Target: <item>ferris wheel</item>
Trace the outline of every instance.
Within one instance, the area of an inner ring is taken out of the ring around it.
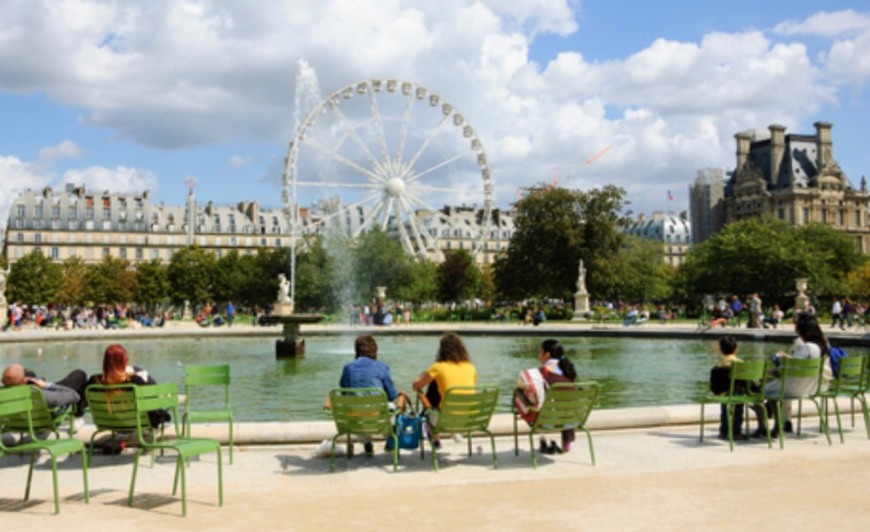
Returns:
[[[490,231],[493,183],[483,144],[465,117],[451,104],[419,84],[395,80],[368,80],[345,86],[324,98],[299,122],[285,158],[282,197],[293,236],[322,232],[333,226],[353,237],[376,227],[398,238],[406,252],[421,259],[440,257],[439,237],[458,238],[463,242],[453,249],[463,248],[475,255],[483,250]],[[471,221],[449,226],[438,222],[441,206],[464,207]]]

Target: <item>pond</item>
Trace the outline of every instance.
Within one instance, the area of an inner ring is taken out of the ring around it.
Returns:
[[[343,365],[353,359],[353,335],[339,336],[312,336],[307,338],[306,358],[301,359],[275,360],[273,339],[237,337],[145,340],[124,340],[132,363],[144,367],[159,382],[175,382],[183,386],[183,364],[230,363],[232,373],[232,404],[237,421],[282,421],[326,419],[322,411],[323,400],[331,388],[336,387]],[[692,403],[706,391],[708,372],[715,359],[716,339],[682,340],[593,337],[563,339],[567,354],[574,363],[581,379],[595,379],[603,384],[602,408],[613,408]],[[518,371],[537,365],[536,353],[542,337],[492,336],[464,336],[465,341],[482,382],[497,383],[501,388],[500,411],[509,412],[510,398]],[[111,340],[7,344],[0,345],[0,364],[19,363],[50,380],[61,378],[73,369],[80,368],[90,374],[100,372],[102,353]],[[409,391],[412,380],[433,362],[440,336],[375,336],[379,345],[379,359],[390,365],[397,388]],[[786,346],[761,342],[740,342],[740,355],[749,358],[769,355]]]

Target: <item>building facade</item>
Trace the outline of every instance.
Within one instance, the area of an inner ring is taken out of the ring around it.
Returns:
[[[737,146],[736,167],[725,188],[725,217],[727,223],[766,214],[796,227],[815,222],[825,224],[845,232],[853,237],[858,250],[863,253],[870,251],[870,220],[868,210],[869,193],[863,176],[858,187],[853,186],[834,158],[830,123],[815,122],[815,135],[785,134],[786,128],[780,125],[769,125],[769,138],[759,138],[758,134],[740,133],[735,135]]]
[[[689,187],[689,217],[691,225],[692,243],[698,244],[706,240],[724,226],[725,220],[725,175],[723,169],[709,168],[698,171],[696,179]]]
[[[688,219],[688,214],[684,211],[679,215],[659,213],[655,211],[649,219],[642,213],[623,233],[658,242],[662,246],[664,262],[676,267],[682,264],[685,260],[692,243],[692,235],[691,226]]]
[[[49,189],[22,191],[11,206],[2,252],[10,264],[38,249],[55,261],[61,262],[76,255],[89,264],[95,264],[110,256],[136,263],[156,259],[167,264],[176,251],[190,245],[213,251],[218,258],[233,250],[250,255],[260,248],[278,248],[291,246],[291,230],[283,209],[264,209],[255,202],[240,202],[235,205],[198,204],[192,190],[183,206],[152,204],[148,191],[135,194],[87,191],[84,187],[67,184],[63,191]],[[417,213],[429,233],[437,237],[438,249],[429,253],[432,260],[443,261],[444,252],[454,249],[471,249],[477,238],[483,209],[446,206],[438,212],[421,211]],[[300,209],[300,223],[305,234],[322,234],[332,223],[349,235],[356,234],[371,214],[366,206],[340,209],[337,198]],[[491,236],[484,249],[475,257],[479,263],[491,262],[499,251],[506,248],[513,231],[513,219],[509,213],[494,209],[492,213]],[[333,215],[338,211],[344,213],[340,218]]]

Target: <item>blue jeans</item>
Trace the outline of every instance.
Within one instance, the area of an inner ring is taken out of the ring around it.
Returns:
[[[733,435],[736,436],[742,433],[742,426],[744,409],[744,405],[734,405],[733,420]],[[728,433],[727,416],[727,406],[723,404],[724,405],[720,405],[720,423],[719,432],[720,436],[727,437]]]

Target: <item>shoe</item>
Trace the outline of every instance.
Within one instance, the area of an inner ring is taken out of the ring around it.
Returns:
[[[793,431],[792,421],[786,421],[784,422],[784,426],[783,428],[785,433],[792,433]]]
[[[374,450],[372,442],[367,442],[365,443],[364,444],[364,451],[366,456],[369,457],[373,457],[374,455]]]
[[[433,443],[436,450],[440,450],[441,448],[441,442],[439,438],[435,438]]]
[[[463,443],[464,440],[462,435],[457,433],[453,435],[453,438],[454,442],[459,443]]]
[[[72,427],[72,431],[74,434],[79,432],[84,426],[85,422],[83,417],[75,417],[73,418]]]
[[[764,428],[759,427],[749,435],[751,438],[758,439],[765,438],[768,436],[767,435]]]
[[[549,445],[547,443],[546,439],[542,438],[540,439],[539,452],[542,454],[551,454]]]
[[[549,444],[549,454],[562,454],[563,450],[556,444],[556,442],[551,440]]]

